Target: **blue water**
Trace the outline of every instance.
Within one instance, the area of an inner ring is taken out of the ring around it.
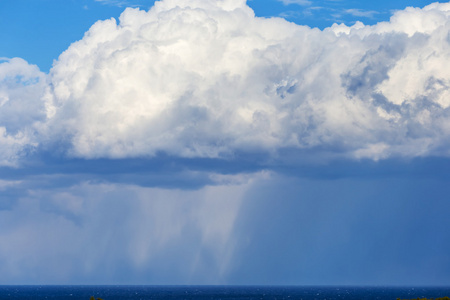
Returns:
[[[117,300],[128,299],[133,300],[156,299],[162,300],[167,299],[281,299],[291,300],[295,299],[314,300],[329,300],[346,299],[350,300],[373,299],[400,299],[434,298],[450,296],[450,287],[440,288],[421,288],[363,287],[298,287],[240,286],[0,286],[0,299],[42,300],[44,299],[89,300],[91,296],[99,297],[105,300]]]

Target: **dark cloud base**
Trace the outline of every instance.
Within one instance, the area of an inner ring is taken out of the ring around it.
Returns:
[[[294,159],[292,153],[283,153],[275,163],[269,155],[239,154],[229,159],[195,158],[191,159],[174,157],[162,154],[152,158],[118,159],[77,159],[59,158],[48,155],[36,155],[31,157],[18,168],[0,167],[0,177],[4,180],[17,180],[30,179],[35,180],[41,185],[69,186],[81,181],[98,181],[133,184],[146,187],[154,187],[194,189],[215,183],[207,176],[212,173],[233,175],[244,173],[253,173],[265,170],[294,177],[327,180],[343,178],[363,178],[368,179],[375,178],[429,178],[445,180],[450,179],[450,158],[440,157],[406,158],[394,158],[377,161],[369,160],[338,159],[331,161],[309,161],[305,159],[299,160],[298,157],[308,157],[308,152],[303,155],[296,151]],[[58,176],[58,182],[46,183],[46,177]]]

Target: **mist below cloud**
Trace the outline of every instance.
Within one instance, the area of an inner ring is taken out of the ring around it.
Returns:
[[[447,232],[450,225],[447,216],[450,209],[447,196],[450,191],[446,179],[393,176],[379,179],[356,177],[328,179],[295,177],[265,172],[244,175],[227,175],[211,174],[216,183],[193,190],[172,189],[121,184],[86,182],[66,187],[35,187],[7,206],[0,207],[0,261],[2,265],[0,278],[4,284],[264,284],[405,285],[445,285],[449,278],[448,248],[450,243]],[[6,182],[0,182],[0,190],[5,187]]]
[[[2,267],[0,278],[4,284],[60,284],[72,282],[88,284],[123,283],[196,283],[201,282],[214,284],[222,281],[234,249],[234,240],[231,234],[245,192],[259,176],[252,178],[237,177],[231,185],[225,178],[221,186],[207,186],[197,190],[187,191],[183,190],[139,187],[134,185],[83,183],[66,188],[35,188],[6,207],[0,207],[0,260]]]

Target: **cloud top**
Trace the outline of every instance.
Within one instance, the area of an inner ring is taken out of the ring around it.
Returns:
[[[358,22],[352,27],[336,24],[322,31],[291,23],[279,18],[257,18],[243,0],[193,0],[187,1],[166,0],[157,2],[148,12],[136,9],[127,8],[117,21],[113,19],[96,22],[80,41],[74,43],[61,55],[47,76],[18,58],[0,64],[1,99],[12,98],[16,108],[0,106],[0,114],[23,117],[1,123],[0,156],[3,165],[11,162],[26,147],[61,148],[67,155],[86,158],[150,157],[162,153],[180,157],[230,158],[236,153],[266,153],[275,157],[284,149],[322,153],[329,157],[368,158],[376,160],[394,156],[448,155],[450,127],[449,115],[450,97],[450,3],[436,3],[423,8],[409,8],[395,13],[390,21],[367,27]],[[12,81],[18,70],[34,80]]]

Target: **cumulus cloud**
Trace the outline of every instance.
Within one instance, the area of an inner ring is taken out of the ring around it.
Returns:
[[[38,66],[30,65],[22,59],[18,58],[9,59],[5,58],[0,58],[0,166],[3,165],[13,166],[21,156],[25,155],[31,151],[37,146],[39,141],[36,137],[36,131],[34,127],[36,123],[44,121],[46,117],[44,101],[41,100],[44,94],[46,86],[46,81],[45,74],[39,71]]]
[[[230,158],[237,153],[265,153],[275,156],[287,149],[302,153],[306,151],[325,154],[329,157],[368,158],[376,160],[394,156],[449,155],[450,57],[450,3],[436,3],[423,8],[409,8],[395,13],[389,21],[367,27],[359,22],[351,27],[336,24],[322,31],[291,23],[279,18],[257,18],[243,0],[166,0],[157,2],[149,11],[127,8],[119,18],[96,22],[80,41],[74,43],[61,55],[48,75],[45,95],[38,97],[44,89],[41,80],[4,89],[3,93],[21,92],[23,96],[9,103],[32,103],[35,109],[22,105],[11,111],[0,106],[0,113],[12,116],[25,116],[27,121],[2,125],[1,157],[5,165],[28,146],[50,150],[59,147],[69,156],[87,158],[151,157],[161,153],[179,157]],[[20,70],[34,70],[33,78],[42,78],[42,74],[22,61]]]

